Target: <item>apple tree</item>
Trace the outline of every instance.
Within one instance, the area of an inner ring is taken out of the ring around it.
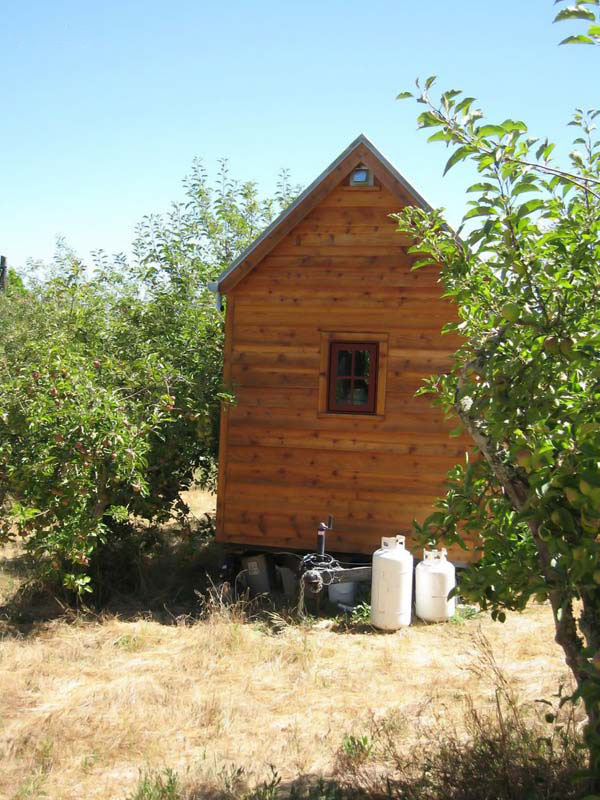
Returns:
[[[215,475],[220,402],[228,397],[222,384],[222,320],[205,285],[268,224],[293,191],[285,174],[274,200],[261,201],[255,184],[233,181],[224,162],[215,187],[198,161],[186,183],[186,199],[163,216],[147,217],[138,228],[133,260],[96,253],[92,268],[86,268],[66,246],[60,245],[55,265],[38,270],[23,287],[13,280],[0,300],[0,541],[20,535],[39,579],[46,584],[62,584],[75,595],[101,589],[109,570],[135,568],[138,522],[159,523],[188,512],[180,493],[195,481],[211,486]]]
[[[477,180],[470,186],[468,208],[458,235],[446,225],[440,213],[408,208],[398,216],[399,228],[414,237],[415,268],[441,268],[441,279],[457,306],[459,321],[447,327],[464,337],[449,374],[432,377],[424,388],[472,438],[478,455],[450,471],[447,492],[434,513],[416,528],[427,539],[464,543],[463,533],[476,533],[480,562],[464,574],[460,591],[503,622],[506,610],[522,610],[531,597],[551,602],[557,642],[562,648],[590,720],[586,732],[595,774],[600,774],[600,165],[600,144],[595,135],[596,112],[577,110],[571,122],[577,135],[567,171],[552,162],[553,144],[533,138],[522,121],[509,119],[494,124],[484,119],[473,98],[454,90],[444,92],[436,103],[430,95],[433,77],[418,88],[417,100],[426,106],[418,119],[419,127],[431,131],[430,141],[445,143],[452,151],[445,170],[463,161],[473,164]]]

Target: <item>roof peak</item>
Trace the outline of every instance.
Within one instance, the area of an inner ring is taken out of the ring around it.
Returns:
[[[220,292],[224,282],[234,274],[261,245],[274,247],[277,243],[277,229],[287,221],[299,216],[298,222],[302,217],[302,208],[306,207],[305,216],[312,208],[310,201],[328,181],[352,154],[358,147],[364,147],[389,174],[394,182],[420,206],[427,209],[431,208],[427,202],[402,175],[392,163],[380,152],[366,135],[361,132],[307,188],[300,194],[296,200],[275,219],[252,244],[247,247],[229,267],[223,271],[216,281],[210,282],[208,286],[211,291]],[[252,264],[238,278],[242,277],[252,268]],[[232,288],[230,279],[227,288]]]

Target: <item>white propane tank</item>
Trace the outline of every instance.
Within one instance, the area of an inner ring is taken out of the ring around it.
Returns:
[[[456,612],[456,601],[455,597],[448,600],[448,594],[456,585],[455,569],[454,565],[446,560],[447,551],[445,549],[429,551],[425,549],[423,561],[418,564],[415,571],[416,593],[416,615],[424,621],[435,622],[448,621]]]
[[[371,620],[374,626],[383,630],[396,630],[411,623],[412,597],[413,557],[405,548],[405,536],[382,537],[381,548],[374,553],[372,563]]]

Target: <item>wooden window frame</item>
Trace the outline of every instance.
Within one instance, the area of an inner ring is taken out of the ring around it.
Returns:
[[[364,342],[332,341],[330,345],[329,366],[328,411],[354,414],[359,413],[374,414],[377,390],[378,342]],[[351,396],[356,381],[367,382],[367,400],[363,403],[346,403],[336,400],[336,387],[338,380],[350,381],[350,388]],[[369,370],[366,376],[359,376],[356,372],[356,352],[369,352]],[[351,352],[350,362],[351,366],[348,373],[340,374],[339,369],[339,352]]]
[[[384,418],[385,413],[387,360],[388,354],[388,334],[383,332],[329,331],[320,330],[321,341],[318,404],[318,417],[332,417],[371,420]],[[329,408],[330,387],[332,379],[330,370],[331,360],[332,344],[345,344],[354,345],[363,343],[377,346],[377,360],[375,378],[373,385],[374,399],[372,412],[363,409],[333,410]]]

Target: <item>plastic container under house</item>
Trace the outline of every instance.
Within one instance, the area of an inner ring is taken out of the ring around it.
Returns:
[[[353,606],[355,602],[356,590],[356,582],[348,582],[344,583],[339,583],[328,585],[328,597],[330,602],[336,604],[341,603],[348,606]]]
[[[242,565],[245,572],[246,583],[252,595],[257,595],[271,592],[271,582],[269,566],[267,559],[265,555],[260,554],[258,555],[246,556],[242,558]]]

